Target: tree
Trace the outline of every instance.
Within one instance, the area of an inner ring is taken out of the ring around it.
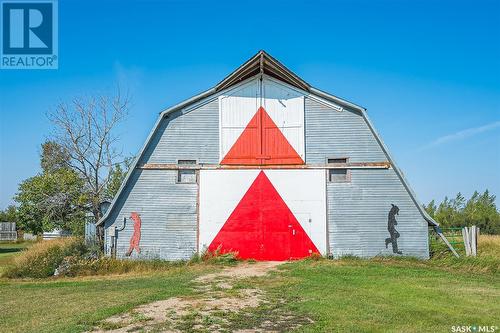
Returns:
[[[462,194],[458,193],[454,199],[450,199],[446,197],[437,208],[433,199],[425,208],[426,210],[442,227],[460,227],[476,225],[480,228],[482,233],[491,234],[500,234],[500,215],[495,204],[496,197],[491,195],[487,189],[482,195],[476,190],[469,200],[466,200]]]
[[[49,141],[44,142],[41,146],[42,149],[41,154],[41,159],[40,163],[43,172],[52,172],[62,168],[68,167],[69,155],[67,151],[62,146],[58,144],[54,141]]]
[[[434,219],[437,208],[434,200],[431,200],[428,205],[425,205],[424,203],[424,208],[431,217]]]
[[[68,164],[83,179],[89,207],[96,221],[101,218],[100,203],[106,198],[108,185],[111,179],[115,165],[121,162],[121,154],[115,147],[118,138],[115,133],[116,127],[124,118],[128,112],[129,104],[129,96],[122,96],[119,91],[116,95],[111,97],[103,95],[85,98],[76,98],[70,103],[60,103],[48,116],[55,129],[53,138],[69,156]],[[99,236],[102,237],[102,230],[98,230]]]
[[[9,205],[5,210],[1,211],[0,212],[0,222],[16,222],[18,221],[17,214],[17,207],[13,205]]]
[[[61,154],[64,150],[54,142],[48,141],[42,144],[41,162],[42,172],[33,177],[24,180],[19,186],[18,192],[15,197],[15,201],[19,203],[17,214],[20,229],[38,234],[56,228],[72,231],[77,234],[82,233],[84,222],[86,195],[84,191],[84,181],[76,172],[67,166],[67,155]]]
[[[106,190],[106,199],[111,201],[117,193],[121,185],[125,178],[131,163],[131,159],[129,158],[124,160],[125,170],[121,164],[117,164],[112,168],[110,178]]]
[[[18,214],[19,218],[20,229],[38,234],[43,232],[55,229],[70,230],[77,234],[81,233],[84,223],[84,210],[85,197],[82,193],[83,181],[76,172],[68,168],[63,168],[50,173],[41,173],[25,180],[20,184],[18,193],[16,195],[15,199],[19,204]]]
[[[481,229],[483,233],[490,234],[500,234],[500,215],[497,210],[495,203],[496,196],[490,195],[487,189],[483,194],[479,194],[477,190],[467,202],[463,211],[465,223],[468,225],[477,225]]]

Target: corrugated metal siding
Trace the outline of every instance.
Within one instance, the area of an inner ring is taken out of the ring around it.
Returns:
[[[400,207],[400,213],[396,218],[398,222],[397,229],[401,235],[397,242],[403,254],[428,258],[427,224],[393,169],[359,169],[351,171],[351,183],[327,183],[328,226],[330,249],[334,256],[349,254],[361,256],[387,255],[392,254],[392,248],[385,249],[385,239],[390,236],[387,227],[388,214],[392,203]],[[125,230],[118,234],[117,256],[123,257],[128,248],[133,231],[133,223],[129,218],[131,211],[139,212],[142,220],[141,247],[141,257],[173,260],[187,259],[196,251],[197,213],[196,209],[198,184],[176,184],[177,171],[173,170],[142,170],[136,169],[106,222],[106,248],[109,255],[109,242],[108,227],[113,224],[120,228],[124,216],[129,220]],[[325,163],[327,157],[348,157],[350,162],[387,161],[387,157],[376,140],[362,116],[356,111],[346,110],[339,112],[310,98],[305,98],[305,139],[306,163]],[[186,113],[176,112],[163,119],[140,163],[175,163],[180,159],[197,159],[199,163],[219,163],[219,120],[218,101],[214,100]],[[133,257],[138,257],[134,250]]]
[[[327,183],[327,198],[330,251],[336,257],[344,255],[354,255],[364,257],[393,254],[391,245],[386,249],[384,240],[390,236],[387,228],[389,212],[392,204],[397,205],[400,210],[396,218],[398,224],[395,229],[401,234],[397,244],[404,255],[424,258],[428,258],[428,230],[427,223],[423,218],[393,169],[359,169],[351,171],[351,183]]]
[[[346,110],[339,112],[330,107],[306,97],[305,106],[306,158],[306,163],[325,163],[327,157],[350,157],[349,162],[361,162],[388,161],[385,155],[363,118],[358,112]]]
[[[183,114],[180,112],[176,112],[163,119],[150,144],[143,156],[141,163],[176,163],[178,159],[197,159],[199,163],[218,163],[219,159],[219,120],[218,101],[215,100]]]
[[[123,217],[127,218],[126,228],[118,233],[117,244],[117,257],[123,257],[129,246],[129,241],[133,233],[133,224],[129,214],[134,211],[140,214],[142,223],[140,244],[141,254],[137,255],[134,250],[132,258],[156,258],[170,260],[176,260],[189,259],[196,250],[197,207],[196,207],[198,184],[176,183],[177,171],[173,170],[140,170],[136,169],[123,193],[106,223],[106,252],[110,254],[109,226],[114,225],[118,228],[122,227]]]

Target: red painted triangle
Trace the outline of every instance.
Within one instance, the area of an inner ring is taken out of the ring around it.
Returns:
[[[221,164],[256,165],[300,164],[304,164],[304,162],[262,106],[261,106],[221,162]]]
[[[285,260],[303,258],[319,252],[316,247],[263,171],[261,171],[229,217],[208,248],[209,252],[219,250],[223,253],[238,251],[238,257],[242,259],[271,260]]]

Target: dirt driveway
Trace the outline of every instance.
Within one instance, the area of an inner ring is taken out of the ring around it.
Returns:
[[[242,281],[249,281],[253,278],[264,276],[274,269],[283,262],[256,262],[254,263],[241,263],[235,266],[226,268],[220,272],[204,275],[194,280],[193,288],[197,291],[194,296],[184,297],[177,297],[142,305],[126,313],[110,317],[103,321],[93,332],[133,332],[137,331],[146,332],[182,332],[186,331],[201,332],[274,332],[280,331],[280,322],[289,322],[294,316],[283,313],[271,320],[266,320],[259,322],[252,320],[252,310],[270,301],[266,297],[266,293],[248,283],[241,285]],[[250,328],[240,328],[246,317]],[[297,325],[302,324],[297,320]],[[284,326],[291,328],[288,324]]]

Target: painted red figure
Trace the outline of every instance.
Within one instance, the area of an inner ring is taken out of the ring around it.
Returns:
[[[139,242],[140,244],[141,232],[141,220],[140,215],[136,212],[132,212],[130,216],[134,223],[134,231],[132,236],[130,240],[130,246],[126,254],[126,256],[130,256],[132,253],[134,249],[135,249],[137,253],[140,253]]]

